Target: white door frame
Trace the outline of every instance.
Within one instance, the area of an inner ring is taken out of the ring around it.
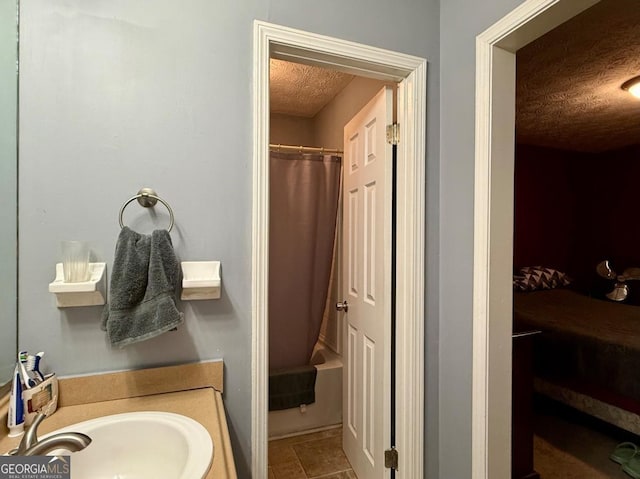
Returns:
[[[476,103],[475,144],[473,321],[472,479],[505,479],[511,477],[510,462],[511,438],[511,390],[512,278],[513,234],[513,191],[515,111],[515,51],[598,2],[598,0],[528,0],[477,37],[476,42]]]
[[[254,21],[253,158],[252,277],[252,478],[267,477],[268,413],[268,317],[269,146],[269,61],[270,57],[323,66],[371,78],[404,82],[398,93],[398,119],[401,135],[398,149],[396,238],[397,242],[396,301],[397,307],[396,426],[397,448],[400,452],[398,478],[414,479],[423,477],[424,459],[424,299],[426,119],[426,83],[427,63],[425,59],[267,23]]]

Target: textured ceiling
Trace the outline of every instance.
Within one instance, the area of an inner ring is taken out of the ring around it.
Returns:
[[[640,101],[621,89],[620,85],[625,81],[640,74],[640,0],[604,0],[518,51],[517,62],[516,134],[518,143],[589,152],[600,152],[640,143]],[[270,112],[312,118],[352,80],[354,76],[331,70],[272,59],[270,67]]]
[[[598,152],[640,143],[640,101],[619,88],[623,82],[640,74],[640,0],[604,0],[538,39],[517,52],[517,96],[516,131],[518,143],[523,143],[579,151]]]
[[[327,69],[271,59],[270,64],[270,109],[272,113],[278,113],[309,118],[313,117],[329,102],[352,80],[355,76]]]

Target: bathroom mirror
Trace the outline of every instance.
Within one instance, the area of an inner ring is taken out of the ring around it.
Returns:
[[[17,155],[18,81],[17,71],[18,49],[18,0],[0,0],[0,220],[1,224],[0,233],[0,397],[8,392],[17,352],[17,215],[17,177],[18,159]]]

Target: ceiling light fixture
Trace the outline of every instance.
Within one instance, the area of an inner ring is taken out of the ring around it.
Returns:
[[[621,85],[621,88],[626,91],[627,91],[637,98],[640,98],[640,75],[627,81]]]

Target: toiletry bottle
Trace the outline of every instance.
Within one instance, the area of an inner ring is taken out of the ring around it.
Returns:
[[[24,431],[24,409],[22,395],[22,384],[19,366],[18,363],[14,370],[12,384],[8,415],[7,425],[9,430],[9,437],[15,437],[21,435]]]

